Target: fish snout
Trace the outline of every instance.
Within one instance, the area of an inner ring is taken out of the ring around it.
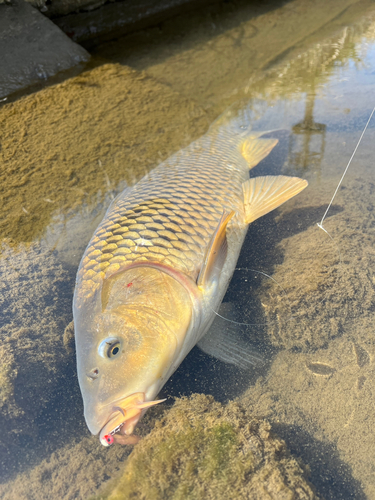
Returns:
[[[135,444],[138,439],[136,436],[130,437],[133,432],[135,427],[146,409],[166,400],[145,401],[145,393],[136,393],[113,405],[110,417],[102,428],[99,434],[99,441],[105,446],[109,446],[115,443],[122,444]]]
[[[132,444],[132,443],[124,439],[125,436],[129,436],[133,431],[141,416],[142,410],[135,408],[128,409],[126,410],[118,406],[114,406],[110,419],[102,429],[99,436],[100,442],[105,446],[110,446],[115,443],[126,444]],[[122,435],[123,439],[118,439]]]

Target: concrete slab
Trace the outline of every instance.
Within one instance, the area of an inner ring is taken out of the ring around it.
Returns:
[[[61,71],[69,69],[78,64],[87,61],[90,57],[87,51],[75,43],[54,24],[37,10],[22,0],[12,0],[11,3],[4,3],[0,5],[0,99],[14,92],[46,79]]]
[[[89,10],[91,4],[102,0],[52,0],[44,14],[52,18],[55,23],[76,42],[83,43],[85,47],[91,47],[106,40],[110,40],[152,26],[181,14],[187,14],[194,10],[206,9],[211,5],[218,4],[221,0],[126,0],[107,3],[100,8],[89,12],[73,12],[80,10]]]

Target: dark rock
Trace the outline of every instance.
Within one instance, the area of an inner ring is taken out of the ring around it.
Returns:
[[[88,60],[90,57],[86,50],[76,44],[38,11],[22,0],[12,0],[11,4],[5,3],[0,5],[0,99],[14,92],[46,79],[61,71],[69,69]]]

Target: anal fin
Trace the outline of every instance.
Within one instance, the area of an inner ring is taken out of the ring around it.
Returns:
[[[244,202],[245,214],[245,222],[248,224],[275,209],[285,202],[299,193],[308,185],[307,181],[296,177],[280,176],[263,176],[253,178],[243,183]]]
[[[243,142],[241,151],[243,156],[249,164],[249,169],[251,169],[257,165],[262,160],[267,156],[278,143],[278,139],[261,139],[263,138],[255,139],[251,137]]]

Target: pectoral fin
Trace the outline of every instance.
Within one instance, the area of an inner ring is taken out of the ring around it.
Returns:
[[[301,191],[308,185],[307,181],[296,177],[280,176],[263,176],[250,179],[243,184],[245,216],[245,222],[248,224],[278,207]]]
[[[217,278],[221,271],[227,255],[227,247],[226,230],[229,222],[235,213],[234,211],[228,212],[224,211],[222,216],[207,248],[203,265],[198,276],[197,282],[198,286],[204,286],[208,285]]]
[[[257,365],[263,364],[264,360],[255,350],[248,341],[241,336],[241,328],[219,317],[217,317],[207,334],[203,337],[197,345],[204,352],[226,363],[235,365],[240,368],[245,370],[250,369]],[[223,310],[220,307],[220,312]]]
[[[249,164],[249,169],[252,169],[254,167],[269,154],[276,145],[278,143],[278,139],[255,139],[251,137],[243,142],[241,151],[243,156]]]

